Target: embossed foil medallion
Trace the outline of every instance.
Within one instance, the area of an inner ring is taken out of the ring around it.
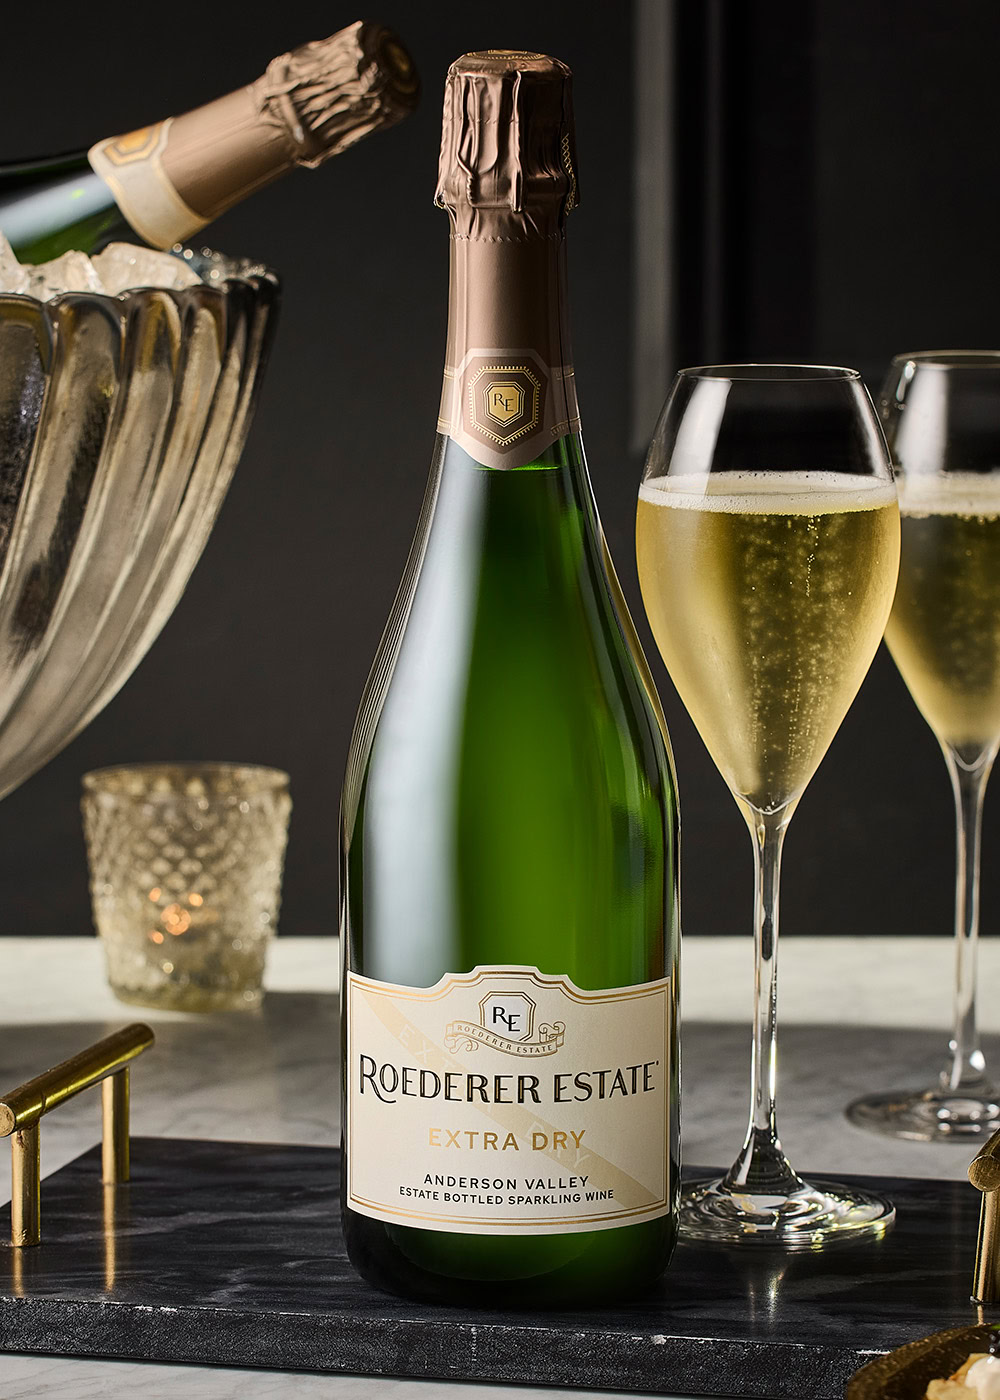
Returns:
[[[533,350],[493,350],[477,348],[468,352],[459,365],[446,367],[438,429],[458,442],[474,459],[491,468],[514,469],[535,460],[555,440],[578,427],[572,367],[548,367]]]
[[[541,375],[526,364],[488,363],[477,365],[475,358],[466,369],[466,404],[465,427],[472,434],[480,434],[501,449],[505,449],[536,430],[539,424],[542,389]]]

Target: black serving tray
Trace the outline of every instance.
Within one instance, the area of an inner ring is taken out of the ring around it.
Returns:
[[[876,1355],[933,1331],[977,1320],[969,1297],[980,1197],[968,1184],[925,1180],[845,1178],[889,1194],[897,1206],[897,1224],[883,1240],[797,1255],[681,1244],[659,1289],[646,1299],[611,1309],[547,1313],[478,1311],[419,1305],[382,1294],[359,1280],[347,1260],[338,1216],[340,1153],[330,1148],[134,1138],[132,1184],[111,1189],[100,1186],[100,1148],[93,1149],[43,1182],[43,1245],[30,1249],[0,1248],[0,1349],[12,1351],[460,1380],[562,1385],[666,1394],[840,1400],[849,1375]]]

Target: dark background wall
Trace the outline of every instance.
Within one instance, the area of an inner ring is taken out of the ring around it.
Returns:
[[[527,9],[499,11],[442,3],[381,3],[378,15],[404,34],[425,80],[418,116],[313,173],[295,173],[210,229],[213,245],[264,259],[283,274],[284,313],[255,426],[215,533],[178,609],[133,680],[79,739],[0,807],[0,933],[86,933],[90,920],[76,795],[81,771],[116,761],[179,757],[233,758],[288,768],[295,800],[282,921],[284,933],[328,933],[336,928],[337,799],[353,714],[402,567],[424,486],[439,393],[447,284],[446,217],[433,208],[442,80],[449,61],[466,48],[515,45],[557,53],[575,69],[582,208],[570,222],[576,364],[593,481],[611,546],[664,697],[678,761],[684,826],[684,922],[688,933],[743,932],[750,918],[750,853],[745,828],[655,657],[636,592],[632,530],[641,458],[626,447],[654,425],[631,423],[633,57],[649,8],[540,1]],[[998,195],[992,110],[1000,15],[994,0],[681,0],[665,1],[676,37],[676,119],[672,133],[678,261],[672,328],[676,361],[754,357],[859,364],[873,386],[893,351],[924,346],[996,344],[1000,294],[994,269]],[[941,756],[886,657],[881,655],[798,813],[787,848],[783,929],[790,933],[945,932],[950,925],[952,866],[950,797]],[[310,0],[248,12],[222,0],[203,29],[156,9],[129,7],[117,24],[66,9],[45,36],[47,87],[36,62],[7,63],[0,95],[0,160],[75,147],[186,108],[256,77],[273,55],[356,17]],[[1000,926],[1000,797],[985,831],[984,926]],[[35,16],[23,7],[4,19],[7,52],[33,51]]]

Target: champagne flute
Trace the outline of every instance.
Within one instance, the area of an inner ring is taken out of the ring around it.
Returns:
[[[902,547],[899,586],[885,637],[900,673],[942,749],[955,797],[957,838],[955,917],[956,974],[953,1029],[947,1062],[936,1084],[917,1091],[894,1091],[864,1098],[851,1105],[847,1115],[858,1125],[921,1141],[963,1141],[993,1132],[1000,1118],[1000,1095],[987,1074],[976,1026],[976,982],[981,814],[986,784],[1000,743],[1000,352],[954,351],[902,355],[894,358],[878,405],[896,467],[902,517]]]
[[[776,1047],[778,895],[782,845],[789,821],[869,668],[889,615],[899,562],[899,515],[888,453],[870,400],[855,370],[817,366],[751,364],[702,367],[680,371],[656,428],[640,490],[637,518],[637,571],[650,624],[668,671],[751,831],[755,861],[755,981],[749,1126],[743,1148],[725,1177],[689,1189],[681,1210],[686,1237],[807,1248],[830,1238],[881,1235],[894,1218],[891,1202],[851,1187],[800,1178],[782,1151],[776,1124]]]

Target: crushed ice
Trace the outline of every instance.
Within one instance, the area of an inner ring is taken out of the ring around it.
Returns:
[[[57,258],[42,264],[28,267],[29,279],[28,293],[43,301],[65,292],[103,292],[105,289],[99,276],[90,259],[83,252],[69,251]]]
[[[187,262],[171,254],[125,243],[111,243],[92,259],[77,251],[70,251],[51,261],[36,265],[20,264],[5,237],[0,231],[0,292],[26,293],[44,301],[66,292],[92,292],[114,295],[131,288],[152,287],[178,290],[203,283],[202,279]]]
[[[93,258],[92,263],[108,294],[115,294],[130,288],[149,286],[178,290],[200,284],[202,279],[187,262],[171,254],[125,243],[111,243]]]

